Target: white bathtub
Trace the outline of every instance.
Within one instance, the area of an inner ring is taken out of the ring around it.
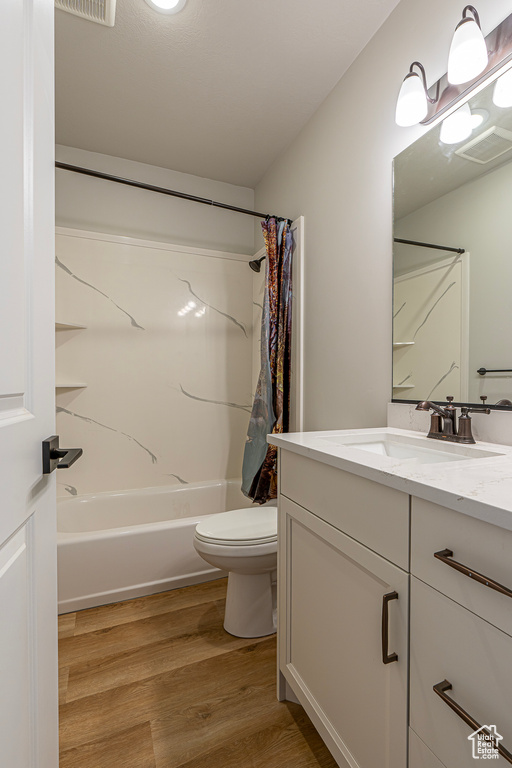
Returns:
[[[252,503],[240,492],[240,481],[215,482],[78,496],[59,500],[57,506],[58,534],[58,579],[59,613],[74,611],[219,578],[223,573],[207,564],[196,552],[193,546],[193,535],[196,524],[206,515],[243,507],[250,507]]]

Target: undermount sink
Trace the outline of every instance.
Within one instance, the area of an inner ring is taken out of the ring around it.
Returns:
[[[336,445],[367,452],[399,460],[415,461],[420,464],[439,463],[497,457],[503,454],[474,447],[475,446],[430,440],[425,437],[412,437],[375,431],[375,433],[368,433],[357,435],[344,434],[322,437],[325,441]]]

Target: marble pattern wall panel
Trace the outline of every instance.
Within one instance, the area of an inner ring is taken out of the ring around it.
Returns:
[[[452,395],[458,401],[462,400],[461,361],[463,354],[465,332],[463,328],[461,263],[459,258],[447,263],[442,263],[396,278],[394,284],[393,385],[393,398],[398,399],[444,400],[447,395]]]
[[[253,316],[253,282],[247,256],[183,249],[124,238],[100,237],[66,230],[57,232],[56,261],[57,321],[87,327],[56,331],[58,385],[87,384],[86,388],[61,387],[57,391],[57,429],[63,446],[84,448],[83,458],[58,479],[59,494],[89,493],[239,477],[252,396]]]

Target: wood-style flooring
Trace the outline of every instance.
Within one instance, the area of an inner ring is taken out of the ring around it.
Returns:
[[[227,580],[223,579],[142,598],[59,616],[60,768],[288,768],[337,768],[333,759],[300,706],[276,700],[276,638],[240,639],[227,634],[222,625]]]

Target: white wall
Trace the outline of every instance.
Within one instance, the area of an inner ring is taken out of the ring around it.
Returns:
[[[461,15],[463,4],[455,0],[433,0],[427,4],[418,0],[402,0],[284,155],[266,173],[256,188],[256,208],[292,218],[305,215],[305,288],[306,298],[305,369],[305,429],[319,429],[375,426],[386,424],[386,405],[391,396],[392,261],[392,159],[423,132],[423,128],[400,129],[393,123],[397,93],[411,62],[419,59],[426,68],[429,85],[444,73],[453,30]],[[512,11],[507,0],[489,0],[479,10],[485,35]]]
[[[254,221],[252,217],[210,206],[124,186],[62,170],[56,170],[56,223],[60,226],[213,249],[245,254],[254,253]],[[56,149],[56,160],[167,188],[253,210],[254,206],[254,192],[250,189],[123,159],[58,145]]]

